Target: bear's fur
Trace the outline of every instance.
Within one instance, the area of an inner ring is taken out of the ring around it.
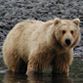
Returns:
[[[69,69],[69,65],[71,65],[73,58],[73,48],[76,46],[80,39],[80,30],[79,25],[80,21],[77,17],[77,19],[70,20],[66,19],[55,18],[55,19],[44,22],[43,21],[31,20],[26,20],[17,24],[9,33],[6,38],[3,45],[3,58],[5,63],[8,68],[8,70],[10,70],[17,73],[21,70],[20,68],[24,69],[25,70],[27,75],[32,72],[38,72],[43,70],[41,69],[48,68],[50,66],[52,68],[52,72],[55,73],[59,73],[63,74],[68,75]],[[26,64],[24,68],[23,62],[27,63]],[[26,70],[25,68],[27,68],[27,72]],[[20,66],[22,67],[19,67]]]

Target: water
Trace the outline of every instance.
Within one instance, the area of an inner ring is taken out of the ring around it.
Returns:
[[[70,69],[71,71],[70,72],[70,76],[69,77],[57,76],[53,76],[52,74],[48,73],[44,73],[43,75],[39,75],[29,76],[28,77],[25,75],[17,75],[10,72],[4,72],[4,71],[0,73],[0,83],[83,83],[83,60],[80,58],[75,58],[73,63]]]

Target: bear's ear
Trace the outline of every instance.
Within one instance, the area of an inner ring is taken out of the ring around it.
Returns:
[[[80,24],[80,20],[81,19],[77,18],[73,20],[73,24],[74,23],[78,26]]]
[[[59,18],[55,18],[54,21],[55,26],[56,25],[60,23],[61,21],[61,19]]]
[[[45,26],[47,27],[52,25],[56,25],[60,23],[61,21],[62,20],[58,18],[54,18],[56,19],[50,20],[45,22]]]

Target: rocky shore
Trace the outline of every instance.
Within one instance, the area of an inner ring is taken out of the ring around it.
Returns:
[[[75,55],[76,57],[80,57],[83,58],[83,53],[82,55],[83,49],[83,27],[82,29],[83,25],[83,0],[0,0],[0,66],[3,65],[2,54],[1,50],[3,43],[4,40],[6,36],[10,29],[12,29],[13,26],[17,23],[25,19],[36,19],[40,20],[45,21],[49,19],[52,19],[56,17],[65,18],[71,19],[76,18],[80,18],[81,22],[80,26],[81,28],[81,39],[80,43],[75,49]]]

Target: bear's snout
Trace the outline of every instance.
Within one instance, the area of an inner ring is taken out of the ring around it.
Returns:
[[[65,43],[68,47],[71,43],[71,40],[70,39],[66,39],[65,42]]]

